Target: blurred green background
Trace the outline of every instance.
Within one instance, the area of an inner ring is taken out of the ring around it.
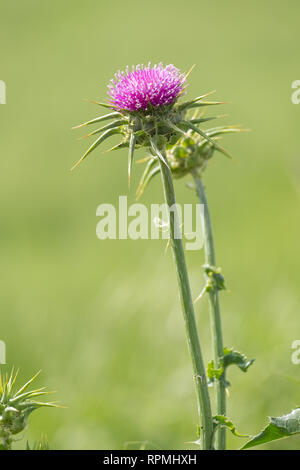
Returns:
[[[0,77],[7,85],[7,104],[0,106],[1,134],[0,146],[1,262],[1,312],[0,337],[7,345],[7,365],[0,367],[5,373],[14,365],[21,368],[20,381],[43,369],[38,383],[57,391],[56,398],[67,407],[61,410],[42,410],[32,416],[26,436],[31,442],[46,433],[53,449],[122,449],[128,441],[148,441],[160,449],[188,449],[196,436],[196,408],[192,374],[178,298],[174,266],[170,250],[164,255],[165,241],[101,241],[96,238],[96,207],[103,202],[117,204],[118,196],[128,194],[130,202],[135,202],[135,189],[142,169],[140,164],[134,168],[132,191],[128,193],[126,152],[104,153],[109,143],[93,154],[72,174],[69,169],[89,144],[76,139],[85,132],[69,130],[72,126],[99,115],[101,110],[83,99],[106,100],[106,84],[117,70],[132,64],[152,62],[173,63],[186,73],[195,62],[196,66],[189,79],[188,98],[216,89],[215,98],[229,101],[218,113],[229,113],[223,124],[240,124],[252,129],[250,133],[225,138],[223,144],[236,157],[234,162],[217,153],[204,176],[212,212],[218,263],[223,269],[228,289],[221,297],[225,344],[236,348],[257,360],[246,375],[233,367],[228,375],[231,382],[228,414],[241,433],[256,434],[265,424],[267,415],[280,416],[300,404],[300,367],[291,363],[292,341],[300,338],[299,311],[300,262],[299,258],[300,158],[299,125],[300,107],[291,103],[292,81],[299,79],[299,2],[263,1],[150,1],[107,2],[96,0],[51,1],[23,0],[8,3],[0,0]],[[208,319],[208,303],[205,299],[195,307],[206,361],[212,357]],[[197,295],[203,287],[203,256],[201,252],[187,252],[193,295]],[[142,200],[146,204],[163,201],[161,184],[158,177],[150,186]],[[194,193],[178,180],[176,189],[179,202],[195,202]],[[259,448],[300,449],[300,438],[296,437]],[[244,440],[228,436],[230,448],[239,448]]]

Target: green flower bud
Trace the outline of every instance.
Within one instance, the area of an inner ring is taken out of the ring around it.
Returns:
[[[38,374],[37,374],[24,385],[15,392],[14,387],[17,375],[12,370],[10,377],[7,376],[3,377],[0,374],[0,450],[10,450],[13,442],[13,437],[26,429],[28,422],[29,415],[35,410],[43,406],[52,407],[58,406],[53,403],[38,402],[34,399],[38,396],[49,394],[43,388],[27,391],[28,386],[34,381]]]

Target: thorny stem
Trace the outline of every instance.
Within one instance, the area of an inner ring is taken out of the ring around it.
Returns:
[[[214,357],[215,365],[217,368],[221,367],[221,363],[224,353],[222,331],[219,296],[217,286],[214,284],[208,292],[210,301],[211,323],[212,339],[214,351]],[[208,204],[205,189],[201,179],[196,172],[192,172],[195,183],[196,190],[200,203],[204,205],[204,210],[203,214],[204,220],[204,236],[205,264],[212,266],[216,266],[215,251],[214,246],[213,233]],[[217,411],[217,415],[226,415],[226,382],[225,371],[224,371],[221,379],[216,382],[216,389]],[[216,450],[224,450],[226,447],[226,429],[222,427],[219,427],[216,432],[216,439],[215,446]]]
[[[170,236],[172,248],[176,266],[179,290],[186,329],[186,333],[193,366],[198,403],[198,408],[199,418],[201,422],[201,445],[203,450],[208,450],[212,449],[213,430],[213,425],[210,400],[207,382],[205,367],[201,351],[194,310],[186,264],[183,246],[181,236],[178,236],[180,230],[176,208],[176,200],[171,172],[168,166],[165,152],[161,150],[161,155],[166,163],[159,158],[160,167],[165,198],[167,204],[169,208],[170,220]]]

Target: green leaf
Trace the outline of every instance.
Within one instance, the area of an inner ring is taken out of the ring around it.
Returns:
[[[189,107],[195,103],[202,100],[208,96],[214,93],[215,93],[216,90],[211,91],[203,95],[199,96],[192,100],[185,102],[180,105],[179,104],[179,109],[182,110],[188,107]]]
[[[206,134],[211,137],[213,137],[221,135],[228,133],[236,133],[245,132],[248,130],[246,129],[242,129],[238,127],[232,126],[221,126],[219,127],[213,128],[206,131]]]
[[[91,152],[106,139],[111,136],[115,134],[119,134],[122,132],[117,128],[118,129],[113,128],[115,129],[110,129],[104,132],[89,148],[86,152],[80,159],[71,169],[71,171],[77,167],[86,157],[90,152]]]
[[[200,135],[209,142],[218,150],[225,155],[230,158],[232,158],[230,154],[222,147],[220,146],[203,131],[189,121],[183,121],[184,124],[194,131]]]
[[[190,122],[194,124],[196,124],[205,122],[219,118],[215,116],[216,117],[200,118],[190,119]]]
[[[160,172],[160,168],[158,165],[151,170],[139,185],[137,191],[137,197],[138,199],[141,197],[145,190],[148,185],[153,178],[154,177]]]
[[[164,124],[170,128],[177,133],[178,133],[185,136],[185,137],[189,137],[187,133],[186,135],[186,132],[171,122],[171,121],[167,120],[169,121],[165,121]]]
[[[169,165],[167,159],[165,159],[160,151],[156,145],[153,139],[150,138],[150,143],[155,156],[157,156],[169,169]]]
[[[224,354],[220,361],[220,367],[216,369],[215,363],[213,360],[208,363],[207,368],[207,376],[210,384],[212,384],[216,381],[224,381],[225,386],[229,387],[231,383],[224,379],[223,372],[231,365],[235,365],[244,372],[247,372],[248,368],[254,363],[254,359],[248,360],[245,355],[237,351],[228,348],[224,348]]]
[[[269,417],[269,423],[259,434],[255,436],[242,447],[241,450],[247,449],[252,447],[270,442],[276,440],[284,438],[300,433],[300,408],[297,408],[288,414],[280,417]]]
[[[237,365],[242,372],[247,372],[248,368],[252,365],[255,360],[254,359],[248,360],[246,356],[243,354],[239,352],[232,349],[224,348],[224,353],[223,360],[224,368],[226,368],[231,365]]]
[[[124,120],[115,120],[115,121],[102,127],[97,129],[90,133],[82,137],[79,138],[82,139],[92,136],[110,129],[116,128],[124,124]]]
[[[224,371],[224,368],[222,364],[220,368],[215,368],[214,362],[213,360],[209,362],[207,366],[207,376],[209,380],[210,384],[212,382],[214,382],[214,380],[220,380]]]
[[[32,447],[30,447],[30,445],[28,441],[27,440],[26,446],[26,450],[50,450],[50,447],[48,441],[46,437],[42,436],[42,438],[34,443]]]
[[[151,156],[145,168],[142,176],[140,180],[136,195],[138,199],[141,196],[140,191],[144,184],[151,171],[156,164],[157,161],[156,158],[152,157]]]
[[[107,150],[107,152],[115,151],[121,149],[127,148],[129,147],[129,143],[127,141],[125,142],[121,142],[113,147]]]
[[[98,117],[86,122],[76,126],[72,127],[72,129],[76,129],[79,128],[96,123],[107,120],[117,117],[119,117],[122,115],[118,112],[113,112],[106,115]]]
[[[213,417],[214,430],[216,430],[219,426],[221,427],[225,427],[232,432],[232,434],[236,436],[237,437],[249,437],[248,435],[244,435],[240,434],[236,431],[236,428],[232,422],[225,416],[221,415],[217,415]]]
[[[226,102],[222,102],[204,101],[200,101],[202,102],[198,102],[190,104],[186,107],[189,109],[200,107],[208,106],[212,106],[217,105],[226,104]]]
[[[89,102],[93,104],[95,104],[103,107],[105,108],[112,109],[116,108],[114,106],[107,103],[100,102],[93,100],[86,100]]]

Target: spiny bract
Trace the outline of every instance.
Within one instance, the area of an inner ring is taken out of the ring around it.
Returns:
[[[40,402],[35,400],[36,397],[49,394],[44,388],[27,391],[26,390],[30,384],[34,381],[39,374],[39,372],[20,388],[15,392],[15,385],[17,374],[12,371],[9,377],[0,375],[0,450],[10,450],[13,442],[13,437],[25,429],[27,425],[29,416],[32,412],[41,407],[57,407],[55,403],[50,403]]]

